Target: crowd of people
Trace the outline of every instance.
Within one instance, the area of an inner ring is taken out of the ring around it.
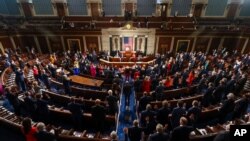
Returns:
[[[242,118],[246,113],[248,105],[248,99],[246,95],[240,95],[247,80],[250,63],[250,54],[239,54],[236,52],[230,53],[224,50],[215,50],[210,55],[200,52],[181,52],[176,54],[169,52],[163,55],[156,54],[155,66],[145,66],[135,65],[131,67],[118,67],[99,64],[97,53],[82,53],[78,51],[68,51],[63,53],[63,57],[60,57],[56,54],[51,54],[49,60],[48,64],[42,63],[34,54],[35,63],[31,65],[24,62],[18,52],[13,53],[9,51],[4,55],[6,67],[11,67],[16,76],[15,79],[18,91],[25,92],[24,100],[20,101],[17,94],[12,92],[11,88],[7,87],[4,94],[14,108],[15,114],[20,115],[24,111],[19,107],[24,107],[25,115],[37,121],[41,121],[45,123],[49,123],[49,114],[48,105],[51,102],[49,96],[43,94],[41,89],[51,89],[50,78],[60,80],[63,82],[65,94],[71,95],[71,82],[64,70],[70,70],[74,75],[87,74],[93,77],[102,77],[106,83],[112,84],[107,96],[106,100],[108,107],[101,106],[99,99],[95,101],[96,105],[92,107],[92,117],[97,131],[103,130],[106,113],[114,115],[118,112],[117,103],[122,92],[125,96],[125,105],[130,105],[130,95],[133,87],[136,93],[143,93],[143,97],[138,97],[139,101],[138,111],[140,116],[138,120],[133,121],[134,127],[124,129],[127,136],[131,141],[138,140],[142,132],[150,137],[148,139],[154,141],[159,139],[182,140],[187,140],[190,132],[198,125],[199,117],[203,107],[209,107],[210,105],[221,104],[219,111],[218,123],[221,123],[238,118]],[[203,95],[202,101],[193,101],[192,107],[187,107],[182,101],[178,101],[177,106],[169,105],[166,97],[163,91],[192,86],[197,83],[197,88],[196,92]],[[75,129],[82,130],[83,120],[84,106],[76,102],[73,97],[67,108],[72,114]],[[25,68],[32,70],[35,78],[31,83],[25,79]],[[149,104],[154,101],[162,101],[162,108],[156,109]],[[62,77],[58,79],[58,72],[57,71],[59,67],[63,68],[59,73]],[[123,87],[123,92],[121,87],[124,79],[126,81]],[[102,57],[107,59],[107,53],[104,53]],[[36,132],[31,127],[28,132]],[[241,96],[240,100],[234,101]]]

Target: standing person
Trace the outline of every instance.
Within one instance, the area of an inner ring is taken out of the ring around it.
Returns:
[[[21,107],[20,109],[21,104],[19,98],[18,100],[18,95],[11,92],[10,88],[8,86],[6,89],[5,87],[6,97],[11,105],[12,105],[14,109],[14,113],[19,116],[21,113]]]
[[[187,141],[191,140],[189,138],[190,133],[194,130],[191,126],[187,126],[188,121],[185,117],[181,117],[179,121],[180,123],[181,124],[177,127],[173,129],[170,139],[170,141]]]
[[[139,128],[139,124],[138,120],[134,120],[133,123],[133,127],[128,128],[128,134],[127,132],[128,136],[128,139],[129,137],[130,141],[140,141],[142,137],[143,131],[143,130],[140,126]]]
[[[156,129],[157,132],[149,136],[149,141],[168,141],[169,137],[170,136],[166,133],[164,133],[164,128],[162,124],[157,124]]]
[[[201,114],[201,108],[199,108],[199,102],[196,100],[195,99],[192,103],[192,107],[189,108],[187,112],[187,116],[189,120],[193,126],[194,128],[196,125],[197,121],[198,121]]]
[[[37,109],[37,114],[40,121],[42,121],[46,123],[48,123],[49,119],[49,114],[48,101],[44,100],[42,96],[43,95],[38,95],[40,94],[36,95],[37,100],[36,103],[37,107],[36,111]]]
[[[130,68],[128,66],[126,67],[124,73],[125,71],[125,81],[129,81],[130,75]]]
[[[91,64],[90,67],[90,72],[92,77],[96,77],[96,68],[94,64]]]
[[[235,106],[235,102],[234,101],[235,97],[233,93],[229,93],[227,96],[227,99],[222,102],[222,105],[220,109],[219,110],[219,121],[220,123],[224,123],[226,119],[227,120],[228,120],[227,118],[231,115],[233,115],[234,110]],[[231,120],[230,118],[229,120]]]
[[[72,115],[72,120],[74,124],[74,128],[78,130],[80,130],[82,128],[83,122],[83,113],[84,113],[83,109],[83,105],[82,105],[78,103],[76,103],[76,99],[75,98],[71,98],[71,102],[68,104],[68,108]]]
[[[151,85],[151,81],[149,76],[146,76],[144,80],[142,85],[143,87],[143,91],[146,92],[144,91],[149,92],[150,92]]]
[[[41,79],[47,88],[50,89],[49,75],[44,71],[46,70],[42,70],[41,73]]]
[[[65,94],[71,95],[70,81],[71,81],[69,77],[65,74],[63,77],[63,83]]]
[[[24,118],[23,122],[22,120],[22,125],[21,130],[24,135],[26,139],[26,141],[37,141],[37,140],[35,136],[36,132],[37,134],[37,128],[33,126],[32,127],[32,122],[30,118]]]
[[[38,141],[56,141],[56,137],[53,133],[49,132],[46,131],[46,128],[44,123],[40,122],[39,122],[36,127],[37,127],[38,132],[35,134],[35,136],[37,140]]]
[[[91,109],[92,119],[94,124],[95,130],[101,132],[99,131],[103,131],[105,120],[106,122],[105,118],[106,120],[106,111],[104,107],[105,106],[103,106],[99,103],[102,102],[98,99],[96,99],[94,107],[93,105]]]
[[[186,115],[186,111],[183,107],[183,102],[182,101],[178,101],[177,103],[177,107],[174,108],[172,112],[172,116],[171,121],[172,128],[174,128],[178,126],[179,126],[179,121],[182,116]]]
[[[107,102],[108,102],[109,112],[111,115],[115,115],[116,112],[117,114],[118,109],[117,104],[118,98],[117,97],[113,95],[113,91],[111,90],[109,90],[108,93],[109,94],[106,98]]]
[[[73,68],[74,70],[74,75],[79,75],[80,74],[79,63],[78,59],[76,57],[75,59],[73,67],[75,68]]]
[[[127,106],[129,106],[130,102],[130,95],[132,91],[131,90],[131,86],[127,80],[124,85],[123,92],[123,93],[125,96],[125,106],[129,105]]]
[[[195,78],[194,74],[195,76],[193,69],[189,74],[187,80],[188,86],[191,86],[192,85]]]
[[[15,81],[18,86],[20,90],[20,91],[25,92],[26,90],[26,85],[24,80],[24,76],[23,69],[22,71],[19,67],[15,72],[16,74]]]
[[[167,124],[169,124],[169,114],[171,113],[170,104],[166,101],[168,100],[164,100],[162,103],[162,107],[158,110],[156,116],[157,114],[157,121],[161,124],[165,126]]]

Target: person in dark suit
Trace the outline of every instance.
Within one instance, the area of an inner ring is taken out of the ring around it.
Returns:
[[[26,92],[28,93],[25,93],[24,102],[24,106],[27,116],[31,117],[32,119],[36,119],[37,115],[36,113],[37,107],[36,99],[35,98],[33,94],[32,96],[30,92]]]
[[[242,94],[242,98],[236,102],[236,105],[234,109],[234,113],[233,117],[234,119],[236,118],[240,118],[244,116],[247,112],[248,105],[249,101],[248,97],[244,94],[243,96]]]
[[[195,127],[198,120],[201,114],[201,109],[197,106],[199,106],[199,102],[196,100],[195,99],[192,103],[192,107],[189,108],[187,112],[187,116],[192,126]]]
[[[139,127],[139,123],[138,120],[134,120],[133,123],[133,127],[128,128],[128,137],[130,140],[131,141],[140,141],[142,137],[143,132],[143,128]]]
[[[15,72],[16,75],[15,80],[15,81],[18,86],[20,90],[21,91],[25,92],[26,90],[26,85],[24,79],[24,74],[22,69],[18,68]]]
[[[49,112],[48,105],[48,101],[44,100],[42,96],[43,95],[36,95],[36,99],[37,99],[36,103],[37,107],[36,111],[39,118],[39,121],[43,121],[43,122],[47,123],[49,119]]]
[[[171,122],[172,128],[174,128],[178,126],[179,126],[179,122],[181,117],[185,115],[186,115],[186,111],[184,107],[183,106],[184,103],[182,101],[178,101],[177,103],[177,107],[174,108],[172,112]]]
[[[164,129],[162,125],[161,124],[157,124],[156,129],[157,132],[149,136],[149,137],[148,141],[168,141],[169,139],[169,135],[166,133],[164,133]]]
[[[146,127],[147,120],[147,118],[149,123],[155,122],[154,121],[154,117],[156,114],[152,109],[151,105],[149,104],[147,104],[146,108],[147,109],[143,111],[142,110],[140,119],[142,127]]]
[[[206,91],[203,97],[202,101],[201,105],[202,103],[202,106],[207,107],[212,104],[213,97],[212,94],[214,90],[214,87],[212,82],[211,81],[208,85],[208,88],[204,91]]]
[[[76,103],[76,99],[75,98],[71,98],[71,102],[68,104],[68,108],[71,113],[73,124],[74,122],[74,128],[78,130],[82,129],[83,121],[83,113],[84,115],[83,105],[78,103]]]
[[[71,95],[71,89],[70,87],[71,83],[70,85],[71,81],[67,75],[64,75],[63,78],[63,83],[65,94]]]
[[[106,98],[107,102],[108,102],[109,114],[114,115],[116,112],[117,114],[118,109],[117,104],[118,98],[117,97],[113,95],[113,91],[111,90],[109,90],[108,93],[109,94]]]
[[[40,122],[39,122],[36,127],[37,127],[37,131],[39,131],[35,134],[35,138],[38,140],[36,141],[56,141],[56,137],[53,133],[49,132],[46,131],[46,128],[44,123]]]
[[[235,88],[236,80],[235,81],[235,76],[232,76],[231,79],[232,80],[230,80],[226,83],[225,90],[225,96],[229,93],[230,93],[234,92]]]
[[[202,76],[200,77],[202,77],[199,82],[197,87],[197,91],[198,93],[202,93],[203,91],[206,87],[206,83],[207,79],[206,78],[206,74],[202,74]]]
[[[141,89],[142,84],[141,86],[142,83],[142,80],[139,79],[139,76],[138,76],[135,78],[134,85],[135,92],[141,92],[142,88]]]
[[[125,106],[128,105],[129,105],[130,101],[130,95],[132,91],[131,88],[132,90],[132,88],[128,81],[126,81],[123,88],[123,93],[125,96]]]
[[[144,92],[142,97],[140,98],[139,102],[138,111],[140,112],[146,109],[146,105],[149,104],[152,100],[153,102],[153,99],[150,95],[149,93],[145,92]]]
[[[163,91],[165,90],[165,86],[164,86],[162,81],[160,81],[159,83],[159,87],[158,85],[155,90],[156,95],[155,99],[156,97],[156,100],[160,101],[164,100],[165,97],[164,96]]]
[[[227,96],[227,98],[222,104],[221,108],[219,110],[219,122],[222,123],[227,119],[228,119],[228,115],[229,117],[231,113],[232,115],[235,107],[234,97],[235,97],[233,93],[229,93]]]
[[[41,73],[41,79],[47,88],[50,89],[49,75],[44,71],[46,70],[42,70]]]
[[[187,126],[188,121],[185,117],[181,117],[179,121],[180,126],[177,127],[173,129],[173,130],[170,136],[170,141],[187,141],[191,140],[189,138],[190,133],[194,130],[193,127],[189,126]]]
[[[12,105],[14,109],[14,113],[19,116],[20,116],[21,112],[21,107],[20,109],[21,103],[19,99],[18,100],[18,95],[11,92],[10,88],[9,87],[5,88],[6,96],[6,97],[11,105]]]
[[[171,109],[168,107],[170,106],[168,102],[165,100],[162,102],[162,107],[158,110],[156,116],[157,114],[157,120],[160,124],[164,125],[169,124],[169,114],[171,113]]]
[[[181,117],[185,115],[186,115],[186,111],[183,107],[183,102],[182,101],[178,101],[177,103],[177,107],[173,109],[172,113],[171,122],[172,128],[174,128],[178,126],[179,126],[179,122]]]
[[[175,75],[174,74],[173,83],[173,88],[175,89],[179,88],[179,77],[180,79],[179,74],[177,71]]]
[[[242,90],[243,90],[244,86],[247,81],[247,75],[245,74],[243,74],[240,79],[236,82],[235,93],[237,95],[239,95]]]
[[[215,88],[215,91],[214,89],[212,96],[213,94],[213,100],[214,104],[215,104],[221,101],[223,96],[224,96],[225,90],[225,84],[224,80],[221,80],[219,86]]]
[[[119,85],[121,85],[122,81],[117,74],[113,80],[113,83],[115,83]]]
[[[103,106],[99,103],[102,102],[98,99],[96,99],[95,104],[95,106],[92,106],[91,111],[93,121],[94,125],[96,131],[103,131],[105,120],[106,122],[105,118],[106,120],[106,111],[104,107],[105,106]]]

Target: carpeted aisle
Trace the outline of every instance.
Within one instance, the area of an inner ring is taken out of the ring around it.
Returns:
[[[137,118],[136,113],[136,107],[135,92],[133,86],[132,88],[132,93],[130,95],[130,102],[129,107],[130,111],[129,114],[130,112],[130,117],[131,117],[129,121],[125,121],[125,114],[126,116],[125,111],[126,110],[125,103],[125,96],[124,96],[122,91],[120,101],[120,106],[119,110],[120,109],[118,117],[119,122],[118,120],[117,132],[119,139],[119,141],[124,141],[125,137],[123,130],[126,127],[131,127],[132,125],[133,120]],[[123,89],[123,86],[122,87]]]

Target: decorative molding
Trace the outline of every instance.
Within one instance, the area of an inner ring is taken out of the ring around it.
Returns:
[[[51,0],[52,3],[67,3],[67,0]]]
[[[87,0],[86,3],[102,3],[102,0]]]
[[[17,0],[17,3],[33,3],[33,0]]]

